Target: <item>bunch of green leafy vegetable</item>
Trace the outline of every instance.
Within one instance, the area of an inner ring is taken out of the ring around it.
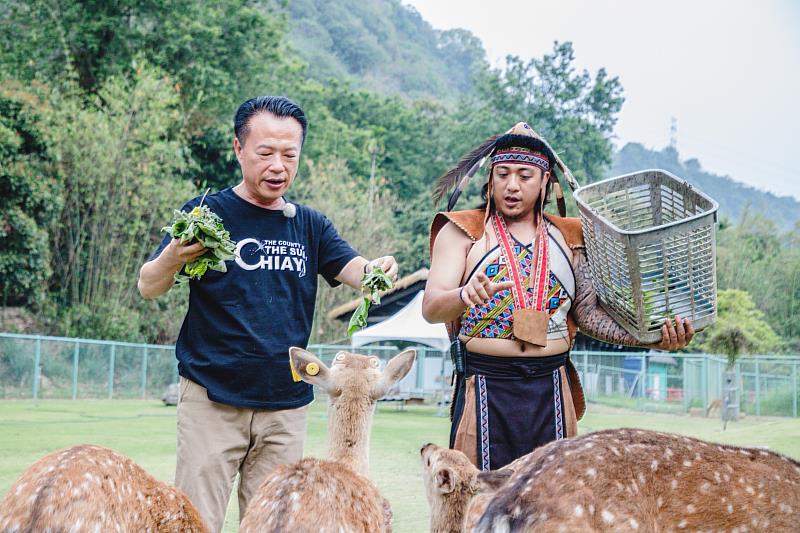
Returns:
[[[225,228],[220,217],[213,212],[206,206],[201,205],[193,209],[188,213],[176,210],[174,220],[171,226],[167,226],[161,229],[167,232],[174,238],[179,239],[181,243],[192,242],[200,242],[206,248],[206,252],[197,259],[186,264],[175,276],[175,280],[179,283],[184,283],[192,279],[200,279],[209,269],[224,272],[228,271],[224,262],[235,258],[235,243],[231,240],[229,232]]]
[[[393,284],[390,278],[381,268],[376,266],[362,278],[361,287],[361,292],[364,295],[361,302],[351,317],[348,327],[348,335],[352,336],[357,331],[367,326],[367,317],[371,303],[380,304],[380,292],[388,290],[392,288]]]
[[[656,290],[652,290],[642,289],[642,296],[645,319],[648,328],[660,327],[666,320],[672,318],[670,307],[655,301],[658,295]],[[636,310],[636,303],[634,297],[634,293],[629,287],[620,289],[623,296],[632,310]]]

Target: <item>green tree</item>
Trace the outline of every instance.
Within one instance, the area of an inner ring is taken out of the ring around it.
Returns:
[[[188,161],[185,138],[181,127],[182,111],[175,85],[157,69],[141,64],[130,79],[111,77],[99,88],[97,96],[87,101],[71,94],[55,93],[52,98],[51,112],[46,118],[47,140],[56,161],[57,174],[64,190],[64,207],[51,231],[51,248],[59,259],[53,263],[52,290],[61,330],[74,335],[100,335],[107,338],[140,339],[143,318],[138,311],[142,304],[135,287],[138,268],[160,239],[159,230],[168,221],[177,201],[191,196],[194,190],[191,184],[178,178]]]
[[[61,188],[52,173],[52,160],[39,122],[42,116],[50,112],[40,86],[25,88],[19,83],[7,82],[0,86],[0,305],[29,306],[41,304],[46,292],[47,281],[51,273],[52,252],[50,248],[48,228],[62,206]]]
[[[486,71],[479,79],[476,94],[465,98],[453,123],[446,126],[451,129],[452,152],[462,154],[467,152],[479,142],[493,134],[504,131],[520,121],[525,121],[546,138],[580,181],[589,182],[599,179],[610,162],[612,153],[610,139],[617,115],[624,101],[621,84],[616,77],[610,77],[603,68],[592,77],[587,71],[577,72],[574,66],[574,52],[571,42],[560,43],[556,42],[552,53],[541,58],[525,61],[515,56],[507,56],[504,68]]]
[[[443,31],[437,31],[437,49],[448,67],[449,75],[459,92],[463,94],[469,94],[473,92],[475,79],[481,71],[487,68],[486,53],[479,38],[467,30],[457,28]]]
[[[226,0],[210,3],[197,0],[163,0],[143,2],[132,0],[109,2],[93,0],[75,1],[11,0],[0,11],[0,24],[15,31],[3,32],[0,38],[6,53],[0,55],[0,60],[9,74],[23,80],[50,80],[73,76],[83,91],[90,94],[96,93],[108,78],[129,72],[134,58],[142,55],[151,63],[169,74],[182,95],[190,131],[200,130],[222,112],[229,113],[228,104],[256,91],[269,76],[282,66],[283,49],[281,45],[285,20],[281,15],[270,16],[254,2],[243,0]]]
[[[226,0],[211,3],[200,0],[115,1],[11,0],[0,9],[0,25],[15,30],[0,32],[0,70],[9,77],[25,81],[40,80],[56,86],[66,80],[74,81],[87,98],[97,94],[109,78],[130,75],[136,57],[158,67],[170,77],[180,101],[182,112],[178,122],[185,131],[195,164],[186,166],[183,177],[192,179],[197,185],[219,181],[228,182],[236,163],[219,155],[228,153],[232,142],[229,135],[220,136],[220,123],[229,133],[235,108],[246,99],[269,90],[280,91],[282,78],[292,74],[284,40],[285,14],[264,8],[257,0]]]
[[[763,312],[770,324],[783,341],[783,350],[794,351],[800,349],[800,272],[800,232],[797,226],[791,231],[782,233],[772,220],[746,212],[738,224],[722,225],[717,237],[717,267],[718,285],[720,289],[737,289],[747,291],[758,309]]]
[[[778,350],[780,346],[780,339],[766,321],[764,315],[755,305],[749,293],[735,289],[728,289],[718,291],[718,313],[717,322],[705,330],[699,333],[698,344],[705,352],[714,353],[722,353],[734,360],[740,354],[770,354]]]

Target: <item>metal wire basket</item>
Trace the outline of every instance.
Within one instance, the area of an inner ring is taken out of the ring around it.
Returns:
[[[646,170],[612,178],[580,188],[574,195],[580,211],[590,270],[601,304],[614,319],[641,342],[652,343],[661,340],[660,329],[665,319],[677,314],[691,319],[696,331],[712,324],[716,318],[715,225],[718,204],[712,199],[665,170]]]

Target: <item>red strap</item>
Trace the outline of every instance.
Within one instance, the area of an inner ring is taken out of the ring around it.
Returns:
[[[515,302],[515,308],[520,309],[532,307],[539,311],[544,310],[550,267],[549,262],[549,251],[547,230],[543,219],[540,219],[539,228],[535,242],[535,255],[533,259],[535,266],[535,274],[529,277],[533,283],[534,295],[533,305],[530,305],[527,293],[523,288],[520,272],[520,267],[510,242],[511,238],[504,219],[495,213],[493,217],[493,224],[497,238],[506,262],[513,285],[512,290]]]
[[[548,237],[545,223],[543,219],[540,219],[539,230],[537,237],[538,240],[536,257],[534,257],[534,263],[536,267],[534,281],[534,290],[536,311],[544,311],[546,302],[545,303],[548,286],[548,280],[550,271]]]
[[[522,285],[518,262],[510,244],[509,233],[503,219],[499,215],[495,214],[493,218],[493,224],[498,241],[500,243],[502,252],[513,284],[512,291],[515,302],[515,308],[521,309],[526,307],[527,301]]]

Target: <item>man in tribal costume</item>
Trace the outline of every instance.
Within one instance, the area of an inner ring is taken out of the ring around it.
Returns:
[[[583,392],[569,354],[577,329],[604,342],[674,351],[687,345],[695,332],[690,321],[678,316],[662,325],[662,342],[644,347],[600,307],[589,277],[580,220],[566,217],[563,196],[555,171],[556,165],[567,180],[574,178],[546,142],[525,123],[519,123],[506,134],[490,138],[440,179],[435,199],[456,185],[446,212],[436,214],[431,231],[431,266],[423,303],[423,315],[430,322],[447,324],[454,342],[457,380],[454,398],[450,446],[465,453],[481,470],[498,469],[549,441],[577,435],[577,422],[585,410]],[[485,209],[449,212],[467,181],[486,159],[490,162],[489,178],[483,189]],[[543,212],[551,189],[556,192],[561,218]]]

